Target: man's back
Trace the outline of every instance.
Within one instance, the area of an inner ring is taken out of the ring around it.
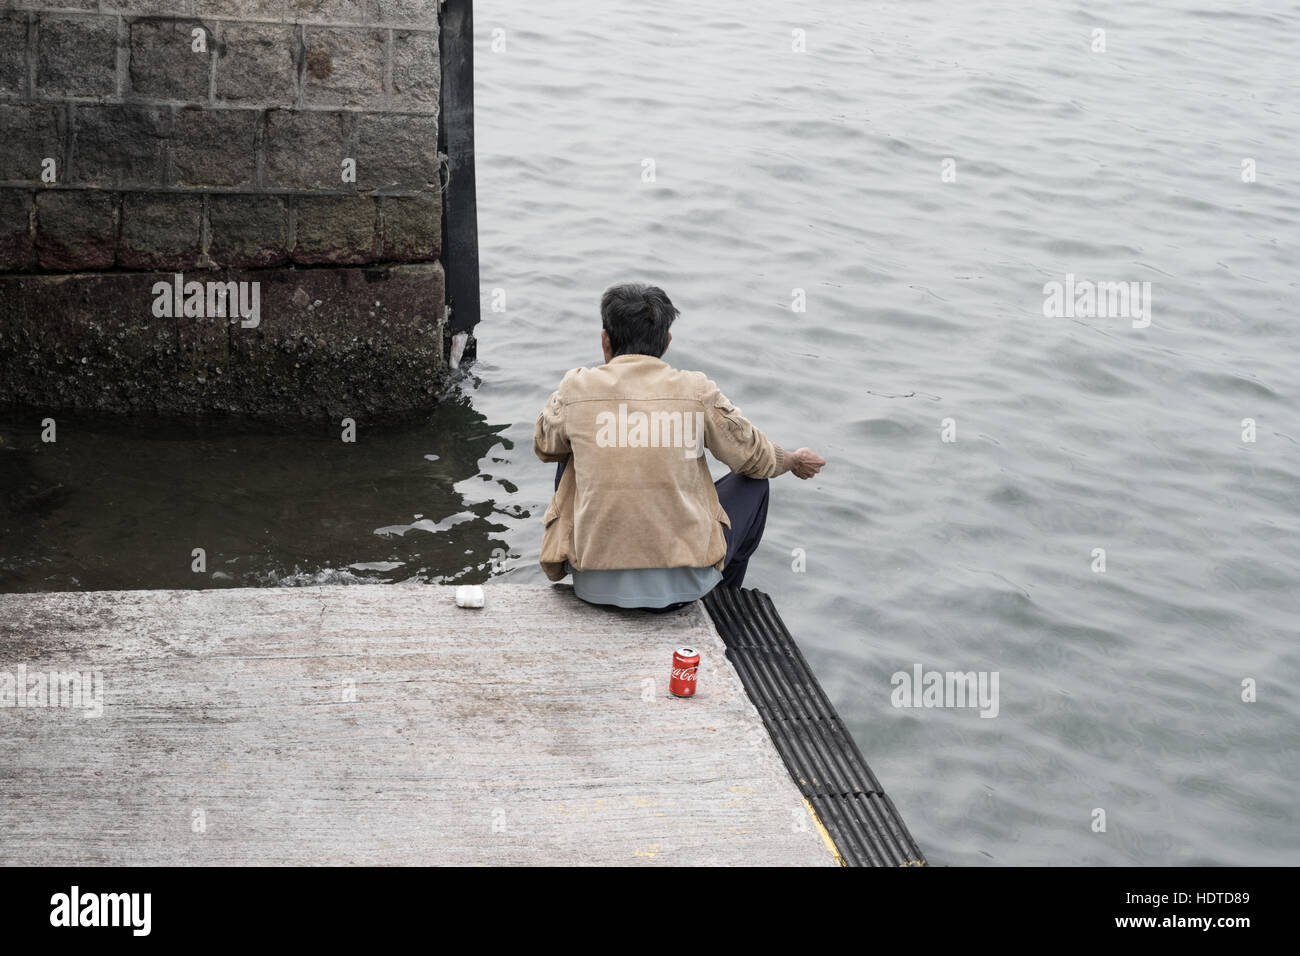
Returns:
[[[540,417],[535,430],[535,451],[546,461],[572,459],[546,517],[547,529],[542,558],[544,566],[568,560],[578,570],[719,566],[727,550],[722,526],[730,524],[718,498],[703,452],[707,448],[739,474],[768,478],[780,471],[783,452],[749,424],[703,373],[676,370],[649,355],[622,355],[595,369],[576,369],[567,374]]]

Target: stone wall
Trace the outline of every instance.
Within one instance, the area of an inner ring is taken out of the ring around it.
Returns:
[[[432,403],[443,355],[444,299],[440,236],[438,0],[0,0],[0,400],[42,405],[327,414],[417,407]],[[259,315],[230,320],[207,291],[230,281],[260,285]],[[174,283],[179,272],[182,294],[162,303],[161,283]]]

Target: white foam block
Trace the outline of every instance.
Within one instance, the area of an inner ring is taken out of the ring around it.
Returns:
[[[464,608],[483,608],[485,604],[485,596],[483,587],[476,585],[457,586],[455,595],[457,606]]]

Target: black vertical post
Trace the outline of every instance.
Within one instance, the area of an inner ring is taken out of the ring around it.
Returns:
[[[439,133],[439,150],[448,157],[448,180],[443,193],[442,240],[442,260],[445,272],[447,302],[451,310],[450,329],[452,333],[471,331],[480,319],[480,300],[474,138],[473,20],[471,0],[445,0],[441,7],[439,45],[441,69]]]

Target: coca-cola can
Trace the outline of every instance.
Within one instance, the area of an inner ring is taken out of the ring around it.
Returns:
[[[700,661],[700,655],[695,649],[688,647],[680,647],[674,652],[669,687],[671,693],[678,697],[692,697],[696,693],[698,669]]]

